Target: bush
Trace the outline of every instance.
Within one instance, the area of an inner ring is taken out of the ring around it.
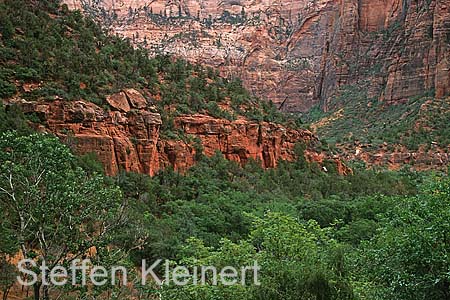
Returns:
[[[14,95],[17,91],[16,87],[15,85],[1,79],[0,80],[0,98],[8,98]]]
[[[447,299],[450,295],[449,289],[450,281],[448,274],[450,262],[448,251],[450,244],[447,234],[450,230],[450,181],[446,178],[428,186],[424,192],[417,196],[406,198],[392,198],[395,206],[384,214],[379,233],[369,242],[365,243],[361,253],[360,272],[366,276],[367,281],[373,283],[373,288],[368,291],[372,299],[397,299],[404,300],[427,299]]]

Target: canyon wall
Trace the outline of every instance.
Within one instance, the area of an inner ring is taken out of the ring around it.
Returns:
[[[169,167],[183,173],[199,159],[199,153],[212,157],[219,150],[224,157],[243,165],[251,159],[259,161],[264,168],[274,168],[280,160],[292,161],[296,159],[295,146],[299,143],[312,146],[318,140],[309,130],[294,130],[275,123],[250,121],[242,118],[232,121],[199,114],[193,115],[180,115],[174,119],[175,127],[183,133],[181,138],[172,138],[165,136],[160,131],[162,123],[161,117],[154,107],[136,90],[127,89],[119,93],[106,97],[110,107],[106,110],[90,102],[81,100],[73,101],[56,100],[50,101],[28,101],[18,98],[8,100],[5,104],[9,105],[13,104],[18,105],[25,114],[31,114],[40,121],[33,123],[37,130],[55,134],[74,150],[78,154],[95,153],[104,166],[107,175],[115,175],[121,170],[153,175],[162,169]],[[319,153],[308,147],[304,158],[320,163],[325,159],[334,160],[340,173],[345,174],[352,172],[336,158],[329,157],[324,153]]]
[[[343,86],[357,86],[368,91],[368,97],[391,103],[403,103],[416,96],[433,95],[440,98],[448,94],[449,90],[449,63],[448,59],[450,38],[450,5],[447,1],[373,0],[342,1],[339,26],[334,29],[335,37],[331,42],[330,47],[333,59],[326,62],[324,79],[325,83],[322,87],[322,99],[325,108],[332,104],[332,95]]]
[[[434,0],[299,0],[295,1],[267,0],[88,0],[63,0],[72,9],[80,9],[94,16],[114,32],[150,49],[152,53],[169,53],[199,63],[219,68],[223,76],[238,76],[242,78],[246,87],[261,98],[273,101],[283,110],[291,112],[306,111],[319,103],[325,110],[334,108],[333,97],[348,86],[357,87],[369,97],[391,103],[400,103],[429,92],[440,98],[450,92],[449,56],[450,28],[450,2]]]

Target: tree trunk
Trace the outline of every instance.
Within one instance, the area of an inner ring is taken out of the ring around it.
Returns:
[[[7,300],[8,298],[9,293],[11,288],[11,286],[9,287],[3,291],[3,300]]]
[[[43,288],[43,300],[50,300],[49,293],[49,289],[47,285],[46,284]]]
[[[36,283],[33,285],[34,295],[34,300],[40,300],[40,289],[41,283]]]

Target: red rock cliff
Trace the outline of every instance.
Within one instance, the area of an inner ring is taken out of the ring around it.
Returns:
[[[111,110],[105,110],[92,103],[84,101],[69,101],[59,100],[44,102],[28,102],[19,98],[8,101],[20,106],[24,113],[34,113],[41,121],[37,129],[50,132],[60,137],[79,154],[96,153],[99,159],[104,165],[107,174],[114,175],[120,170],[131,171],[153,175],[159,170],[171,166],[176,170],[183,172],[196,162],[196,149],[200,149],[191,140],[196,139],[200,142],[203,153],[209,156],[220,150],[227,159],[244,164],[250,159],[259,160],[264,168],[274,168],[280,160],[295,160],[294,148],[296,143],[310,144],[318,140],[310,131],[290,129],[275,123],[257,122],[240,119],[233,121],[218,119],[205,115],[188,115],[176,117],[175,126],[183,131],[188,141],[167,139],[160,136],[161,117],[154,107],[150,106],[142,95],[134,89],[128,89],[106,98]],[[321,162],[325,156],[312,151],[306,152],[306,158]],[[339,170],[344,174],[350,172],[339,160],[335,159]]]
[[[81,8],[97,17],[114,31],[146,46],[155,53],[159,52],[172,53],[192,61],[217,67],[221,70],[223,75],[237,75],[244,79],[245,86],[264,99],[271,99],[285,111],[304,111],[319,103],[325,108],[332,106],[333,95],[346,85],[358,85],[368,89],[368,97],[376,97],[381,101],[400,102],[428,91],[435,92],[438,98],[450,93],[449,55],[450,29],[450,2],[438,0],[299,0],[295,1],[267,0],[235,0],[231,1],[205,0],[200,1],[186,0],[169,1],[165,0],[112,0],[94,1],[64,0],[72,8]]]
[[[347,85],[356,85],[367,88],[369,97],[374,97],[382,101],[395,103],[404,102],[415,96],[423,96],[426,92],[440,98],[448,94],[450,85],[449,77],[450,9],[450,4],[446,1],[420,0],[416,1],[400,0],[351,0],[340,3],[340,11],[336,14],[337,26],[333,28],[334,37],[330,39],[329,56],[333,58],[326,61],[320,95],[324,107],[333,106],[332,97],[340,87]]]

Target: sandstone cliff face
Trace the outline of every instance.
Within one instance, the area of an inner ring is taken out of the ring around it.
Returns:
[[[127,112],[121,111],[117,108],[130,107],[130,102],[123,92],[114,96],[116,108],[112,107],[112,111],[106,111],[92,103],[84,101],[68,101],[60,100],[45,102],[28,102],[20,99],[11,102],[18,104],[24,113],[36,113],[41,122],[37,125],[39,130],[51,132],[59,137],[79,154],[95,153],[104,165],[106,173],[110,175],[116,174],[120,169],[153,175],[159,168],[158,144],[159,130],[161,123],[161,118],[158,113],[152,112],[151,108],[143,110],[139,110],[134,107]]]
[[[428,91],[435,91],[437,98],[449,93],[450,87],[449,63],[450,21],[450,5],[447,1],[429,0],[302,0],[292,1],[270,0],[235,0],[231,1],[205,0],[200,1],[186,0],[169,1],[165,0],[105,0],[95,1],[65,0],[69,7],[83,9],[97,17],[115,32],[149,48],[154,53],[171,53],[189,60],[219,68],[224,76],[235,75],[242,77],[247,88],[264,99],[270,99],[284,111],[304,111],[319,103],[326,109],[333,106],[332,97],[342,88],[349,85],[367,88],[369,97],[374,97],[386,102],[401,102]]]
[[[330,48],[334,59],[327,62],[321,94],[324,108],[334,105],[330,101],[332,95],[341,87],[347,85],[362,86],[367,88],[368,96],[390,103],[398,103],[405,102],[416,96],[422,96],[426,93],[435,94],[439,98],[448,94],[449,81],[448,62],[450,35],[449,17],[450,5],[444,1],[428,1],[424,0],[412,1],[405,0],[373,1],[366,0],[358,1],[343,1],[339,15],[339,26],[333,30],[337,36],[331,41]]]
[[[294,151],[296,143],[310,144],[318,140],[310,131],[289,129],[277,124],[265,122],[256,122],[240,119],[233,121],[218,119],[205,115],[184,115],[175,118],[175,126],[182,131],[189,141],[167,139],[160,136],[161,116],[145,99],[140,93],[132,89],[128,89],[106,98],[111,107],[110,110],[105,110],[92,103],[84,101],[69,101],[59,100],[43,102],[29,102],[19,99],[11,99],[8,103],[15,103],[26,113],[32,113],[40,119],[40,124],[36,124],[39,130],[54,133],[79,154],[96,153],[100,161],[104,164],[106,173],[110,175],[116,174],[121,170],[136,172],[153,175],[158,171],[170,166],[181,172],[185,171],[196,162],[196,152],[200,149],[191,141],[196,138],[204,155],[211,156],[217,151],[222,152],[225,158],[235,161],[242,165],[250,159],[258,160],[264,168],[274,168],[280,160],[293,161],[296,157]],[[305,158],[320,162],[327,156],[309,150]],[[337,159],[334,159],[340,172],[344,174],[352,172]]]

